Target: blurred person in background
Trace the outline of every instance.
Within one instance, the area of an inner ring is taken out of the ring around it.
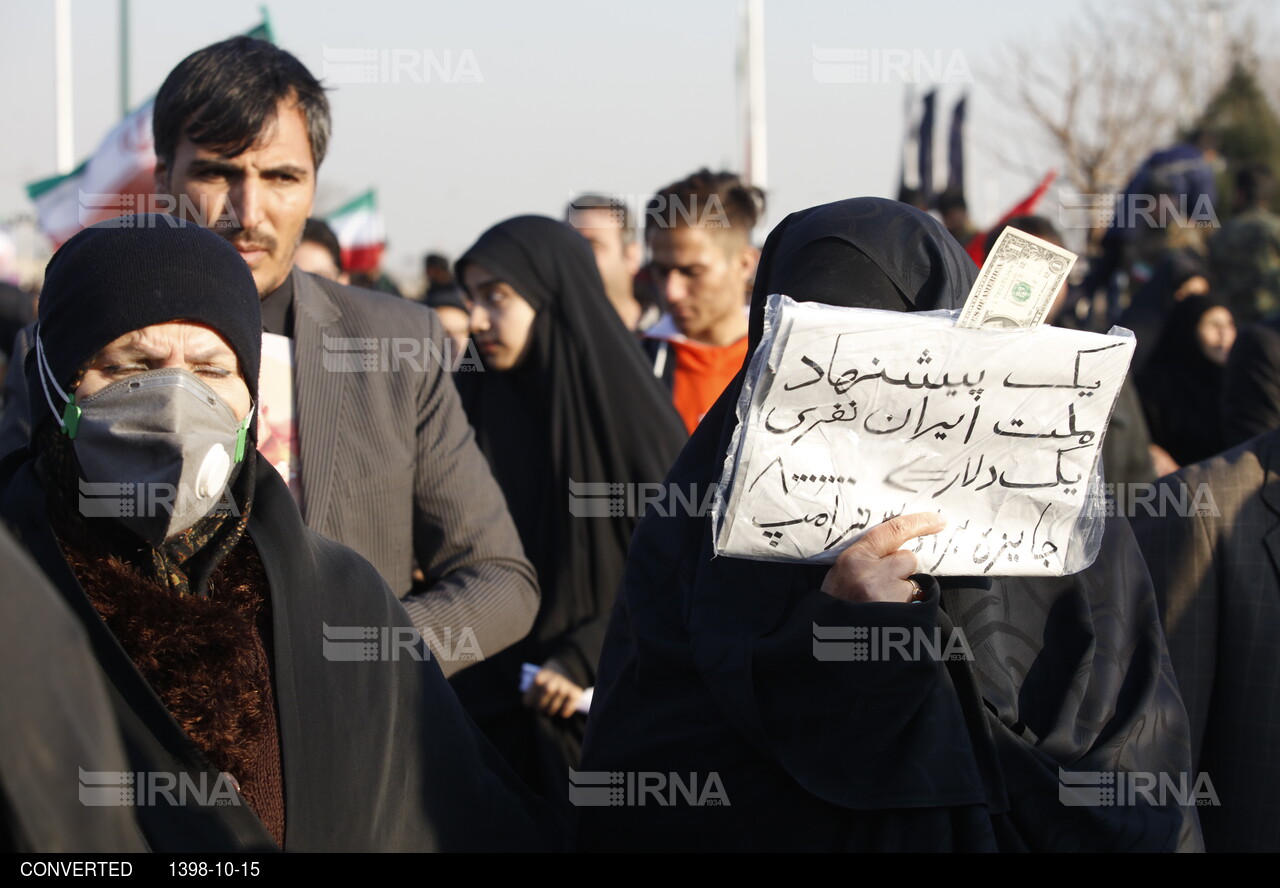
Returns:
[[[1169,319],[1148,363],[1136,373],[1136,382],[1153,443],[1167,452],[1172,461],[1179,467],[1204,460],[1224,450],[1225,440],[1220,421],[1224,368],[1236,337],[1236,330],[1230,310],[1212,295],[1195,295],[1184,298],[1173,307]]]
[[[455,280],[446,257],[437,253],[430,253],[425,257],[424,266],[427,285],[422,302],[435,311],[451,343],[452,369],[457,369],[463,359],[467,356],[470,337],[470,310],[465,293]]]
[[[343,284],[349,284],[349,277],[343,269],[340,243],[332,230],[322,219],[310,218],[306,222],[299,245],[294,256],[294,264],[303,271]]]
[[[729,172],[714,173],[705,168],[658,191],[646,206],[645,233],[651,256],[649,270],[664,299],[665,317],[645,333],[644,346],[651,360],[654,374],[664,382],[688,431],[692,432],[742,364],[747,348],[747,299],[760,251],[752,244],[751,233],[764,211],[765,194]]]
[[[660,319],[661,312],[656,305],[643,303],[637,296],[634,282],[643,261],[643,247],[637,238],[636,230],[629,210],[624,202],[601,194],[583,194],[574,199],[566,208],[564,221],[582,234],[591,244],[604,285],[607,297],[628,329],[642,333]]]
[[[1275,183],[1270,169],[1265,163],[1246,167],[1238,172],[1235,181],[1234,214],[1209,241],[1209,254],[1216,294],[1222,299],[1242,327],[1280,312],[1280,216],[1271,211]]]

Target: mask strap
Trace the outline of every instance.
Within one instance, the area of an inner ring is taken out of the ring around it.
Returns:
[[[238,428],[235,447],[234,462],[238,463],[242,461],[247,447],[247,434],[256,409],[256,405],[252,405],[245,418]]]
[[[69,395],[58,385],[56,378],[48,364],[43,347],[38,323],[35,332],[35,345],[37,361],[37,369],[46,401],[52,414],[62,430],[69,438],[74,439],[77,432],[82,409],[75,404],[74,395]],[[50,383],[65,403],[65,408],[60,412],[55,405],[49,390]]]

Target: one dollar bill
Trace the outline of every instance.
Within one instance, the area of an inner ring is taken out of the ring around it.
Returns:
[[[978,277],[968,296],[956,326],[973,328],[986,327],[1002,328],[1035,327],[1042,323],[1077,259],[1075,254],[1017,229],[1006,226],[983,264]]]

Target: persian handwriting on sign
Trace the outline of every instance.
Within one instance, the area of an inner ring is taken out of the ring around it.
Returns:
[[[1044,320],[1076,260],[1075,254],[1012,227],[1005,227],[987,258],[970,293],[956,325],[965,328],[990,328],[1035,327]]]
[[[1075,528],[1084,508],[1110,413],[1133,351],[1133,338],[1043,327],[1026,331],[960,329],[946,313],[916,314],[833,307],[772,296],[768,306],[770,332],[753,358],[738,408],[739,424],[722,482],[716,534],[717,552],[740,557],[828,563],[872,526],[899,514],[937,510],[949,521],[945,532],[908,543],[931,573],[942,575],[1058,574],[1080,567]]]

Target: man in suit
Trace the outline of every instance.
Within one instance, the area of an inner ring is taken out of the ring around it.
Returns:
[[[264,331],[282,338],[285,359],[274,380],[263,379],[262,423],[269,433],[270,459],[289,481],[309,526],[367,557],[397,593],[447,675],[520,640],[530,629],[538,606],[538,589],[501,493],[475,443],[444,361],[444,331],[431,310],[408,301],[346,286],[296,269],[293,258],[314,203],[317,171],[325,155],[330,130],[329,105],[320,84],[295,57],[265,41],[240,36],[196,51],[172,70],[155,99],[156,191],[172,199],[175,213],[226,236],[249,266],[261,296]],[[285,393],[272,402],[266,389]],[[415,563],[424,578],[414,583]]]
[[[1206,850],[1280,852],[1280,713],[1276,708],[1280,667],[1280,433],[1279,429],[1165,478],[1155,502],[1133,518],[1133,527],[1152,575],[1174,669],[1190,720],[1195,768],[1210,778],[1220,805],[1199,808]]]

